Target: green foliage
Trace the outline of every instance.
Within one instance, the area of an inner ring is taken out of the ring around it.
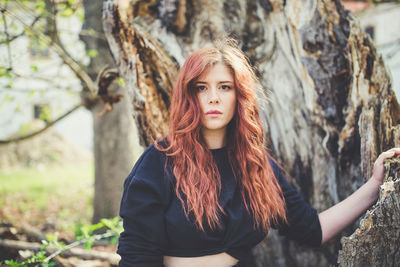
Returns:
[[[68,205],[81,210],[84,208],[93,208],[79,198],[85,193],[80,190],[83,189],[88,190],[88,185],[93,183],[93,164],[74,164],[69,165],[48,167],[44,170],[34,168],[13,170],[0,170],[0,195],[5,198],[8,198],[7,204],[9,209],[13,209],[14,203],[20,207],[20,213],[29,210],[31,213],[41,205],[59,205],[59,203],[53,203],[50,199],[68,199]],[[10,260],[2,263],[11,266],[21,267],[24,266],[55,266],[51,261],[54,254],[50,255],[50,252],[61,253],[71,248],[82,244],[89,250],[97,240],[106,240],[114,245],[118,240],[119,235],[122,230],[122,220],[118,217],[107,219],[102,219],[98,224],[90,224],[89,221],[90,214],[84,214],[72,209],[68,212],[64,208],[62,213],[54,214],[58,220],[64,223],[68,221],[74,220],[73,227],[75,230],[75,242],[67,245],[59,240],[60,236],[58,232],[46,235],[47,240],[42,242],[42,248],[28,259],[21,262]],[[14,193],[19,201],[13,201],[9,198]],[[6,204],[0,198],[0,211]],[[80,224],[75,223],[79,220],[81,220]],[[21,205],[27,205],[22,208]],[[51,216],[50,213],[45,216]]]
[[[0,66],[0,78],[4,78],[8,80],[7,81],[6,88],[12,88],[13,85],[14,75],[11,68],[3,67],[5,66]]]
[[[34,8],[36,10],[34,11],[43,12],[46,6],[46,3],[43,1],[36,1]]]
[[[91,58],[97,57],[98,55],[98,51],[94,49],[89,50],[87,51],[87,55]]]
[[[0,40],[5,44],[9,46],[12,53],[15,49],[12,44],[16,40],[20,38],[13,38],[20,35],[29,39],[29,48],[33,57],[38,58],[47,57],[49,53],[51,43],[55,36],[59,36],[63,33],[60,32],[61,27],[55,27],[51,24],[55,21],[56,25],[60,18],[67,18],[76,15],[83,21],[84,17],[84,11],[82,1],[75,0],[55,1],[33,0],[20,0],[16,1],[4,0],[0,0],[0,3],[6,10],[1,14],[7,23],[7,27],[1,27],[3,28],[0,32],[1,37]],[[13,56],[9,59],[7,66],[0,66],[0,79],[9,78],[6,88],[13,88],[13,73],[23,73],[19,70],[14,68],[19,65],[11,61],[19,61],[18,57]],[[38,73],[39,67],[32,64],[31,70]],[[52,29],[56,29],[58,32],[53,33]],[[1,24],[3,22],[0,15]],[[48,18],[55,18],[53,20]],[[6,40],[8,36],[10,39]],[[35,17],[35,23],[33,23]]]
[[[29,92],[28,97],[29,98],[30,98],[34,97],[37,93],[38,92],[33,90]]]
[[[0,109],[2,109],[5,104],[11,102],[15,100],[15,97],[13,96],[11,96],[7,94],[5,94],[1,100],[0,105]]]
[[[20,262],[12,260],[6,260],[5,263],[11,267],[22,267],[33,266],[50,267],[55,266],[55,262],[43,262],[46,258],[46,248],[51,245],[51,243],[46,241],[42,241],[43,246],[41,248],[38,252],[32,255],[32,257],[24,261]]]
[[[111,244],[115,244],[118,240],[119,235],[122,230],[122,220],[118,217],[110,219],[102,219],[99,223],[91,225],[87,224],[81,225],[78,232],[82,235],[77,236],[77,241],[67,246],[63,243],[58,241],[58,233],[51,235],[47,235],[48,240],[42,240],[42,246],[39,252],[35,253],[32,257],[22,262],[18,262],[13,260],[6,260],[5,263],[11,266],[20,267],[31,266],[31,264],[35,264],[35,266],[55,266],[55,262],[51,262],[52,258],[61,253],[67,250],[80,244],[85,244],[86,249],[90,250],[95,241],[100,240],[108,237]],[[49,256],[46,257],[46,249],[51,246],[54,251],[56,247],[57,251]],[[103,234],[99,234],[95,235],[94,232],[105,227],[107,231]]]
[[[18,135],[20,136],[24,136],[29,134],[39,129],[41,129],[33,122],[29,122],[27,123],[21,124],[21,125],[18,131]]]
[[[59,234],[60,233],[56,232],[53,234],[48,234],[46,235],[47,241],[45,240],[43,240],[44,242],[50,245],[50,244],[58,249],[60,249],[64,250],[66,246],[65,243],[58,240],[59,236]]]
[[[0,66],[0,77],[6,77],[10,79],[14,78],[13,77],[13,75],[10,69],[3,66]]]
[[[32,71],[37,72],[38,70],[38,66],[36,65],[31,65],[30,67]]]
[[[120,232],[123,230],[122,223],[121,219],[119,217],[115,217],[111,219],[102,218],[99,223],[90,225],[88,224],[81,224],[75,233],[76,240],[85,240],[84,244],[86,249],[90,249],[95,241],[99,239],[99,235],[94,235],[94,232],[99,231],[97,230],[107,229],[105,233],[108,236],[110,236],[110,243],[113,244],[117,243]]]
[[[122,87],[124,87],[126,84],[123,78],[122,77],[118,77],[117,80],[118,85]]]
[[[47,122],[49,122],[51,119],[51,111],[49,106],[42,106],[40,112],[39,118],[44,121]]]

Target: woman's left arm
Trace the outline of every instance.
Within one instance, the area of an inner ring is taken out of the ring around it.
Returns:
[[[384,173],[383,161],[396,155],[400,155],[400,148],[394,148],[382,153],[377,159],[374,164],[372,177],[365,184],[343,201],[322,212],[318,215],[322,230],[322,244],[329,240],[343,230],[347,226],[353,222],[373,204],[377,199],[380,185],[383,183],[383,171]]]

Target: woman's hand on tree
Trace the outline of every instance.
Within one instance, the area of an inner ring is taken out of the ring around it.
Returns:
[[[392,149],[382,152],[376,160],[374,164],[372,177],[370,178],[374,179],[380,186],[383,182],[384,168],[384,165],[383,164],[385,159],[391,158],[395,155],[400,155],[400,148],[392,148]]]

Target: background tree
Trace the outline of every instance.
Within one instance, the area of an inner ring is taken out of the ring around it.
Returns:
[[[348,196],[370,177],[373,163],[380,152],[390,147],[400,146],[400,107],[392,90],[390,79],[370,40],[361,30],[354,18],[346,11],[338,0],[318,0],[290,1],[277,0],[191,1],[130,1],[129,7],[121,13],[112,0],[106,0],[104,6],[104,22],[105,32],[120,73],[126,82],[143,146],[150,144],[153,139],[165,133],[169,102],[174,78],[179,67],[191,52],[209,43],[214,39],[227,34],[239,40],[241,47],[257,70],[261,85],[268,93],[269,101],[262,99],[260,105],[267,138],[271,152],[288,171],[290,182],[301,191],[304,198],[320,211],[324,210]],[[267,240],[254,249],[254,266],[326,266],[336,263],[340,236],[317,250],[301,248],[272,232]],[[344,234],[353,231],[351,226]]]
[[[127,97],[123,97],[121,103],[114,105],[114,103],[119,102],[119,97],[126,96],[126,91],[124,87],[114,83],[108,88],[108,84],[119,75],[115,69],[104,74],[102,81],[98,81],[99,89],[98,93],[100,97],[96,102],[87,102],[93,115],[94,129],[95,184],[94,209],[93,222],[97,222],[102,218],[110,218],[118,215],[120,202],[122,195],[122,188],[123,182],[133,166],[135,146],[137,136],[134,131],[135,130],[132,115],[132,109],[127,100]],[[94,81],[98,75],[103,72],[105,67],[114,65],[107,42],[104,35],[102,24],[102,0],[84,0],[83,3],[85,11],[85,21],[83,27],[83,32],[94,31],[97,36],[89,35],[81,35],[82,40],[86,43],[86,49],[97,51],[98,56],[91,59],[88,69],[88,73]],[[104,115],[99,116],[100,113]]]
[[[131,169],[134,161],[135,139],[135,130],[131,114],[131,108],[124,97],[125,91],[115,80],[122,82],[115,71],[109,68],[113,64],[111,59],[109,50],[102,30],[101,13],[102,1],[84,1],[82,7],[82,2],[73,0],[63,1],[42,0],[30,1],[12,1],[2,0],[0,7],[5,24],[3,41],[11,52],[13,44],[19,37],[28,37],[39,44],[43,48],[47,48],[61,59],[61,63],[69,68],[80,82],[81,86],[81,101],[70,110],[53,119],[49,119],[44,127],[28,135],[2,141],[3,144],[26,139],[39,134],[83,105],[92,112],[94,125],[95,189],[93,222],[97,222],[102,218],[110,218],[118,215],[123,181]],[[73,48],[66,46],[60,36],[64,33],[59,28],[60,17],[81,16],[84,21],[81,37],[86,42],[86,51],[90,59],[89,65],[84,63],[85,58],[70,52]],[[1,68],[3,78],[18,79],[46,79],[48,88],[63,86],[56,82],[58,77],[42,77],[38,74],[34,77],[27,77],[20,75],[21,71],[13,66],[10,55],[9,65]],[[10,27],[13,23],[22,25],[22,31],[16,34]],[[13,85],[10,81],[10,91]]]

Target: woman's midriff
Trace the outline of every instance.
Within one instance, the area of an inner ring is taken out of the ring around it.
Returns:
[[[186,257],[164,256],[163,261],[165,267],[216,267],[214,266],[223,267],[231,267],[235,265],[238,261],[237,259],[224,252],[222,253],[197,257]]]

